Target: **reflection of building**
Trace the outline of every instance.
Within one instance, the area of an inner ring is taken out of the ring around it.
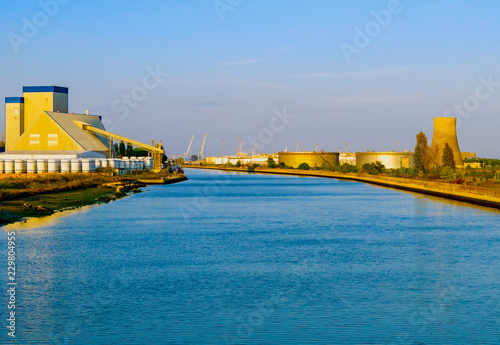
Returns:
[[[435,150],[437,153],[439,163],[441,164],[441,159],[443,155],[443,150],[447,142],[451,148],[453,152],[454,159],[457,166],[463,166],[463,162],[461,153],[459,148],[456,129],[456,117],[435,117],[434,120],[434,128],[432,141],[431,146],[431,150]]]
[[[325,167],[336,168],[339,164],[339,152],[279,152],[279,164],[283,163],[287,166],[292,166],[290,167],[297,168],[302,163],[307,163],[311,167]]]
[[[379,161],[388,169],[410,168],[414,166],[413,157],[414,156],[413,152],[356,152],[356,165],[359,169],[366,163],[373,163]]]
[[[103,158],[109,156],[109,140],[82,129],[76,122],[83,122],[99,129],[104,129],[100,116],[68,113],[68,89],[64,87],[52,86],[44,86],[40,87],[23,87],[23,97],[9,97],[5,99],[6,143],[6,152],[1,155],[4,159],[8,156],[22,158],[30,157],[32,158],[56,155],[61,158],[75,158],[79,157],[96,158]]]

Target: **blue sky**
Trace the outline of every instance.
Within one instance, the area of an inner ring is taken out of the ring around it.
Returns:
[[[398,140],[402,149],[413,149],[416,135],[422,129],[431,140],[433,117],[449,114],[460,117],[458,132],[461,151],[472,151],[483,157],[500,157],[497,132],[500,127],[500,76],[500,20],[500,2],[491,0],[399,1],[283,1],[256,0],[109,1],[48,0],[44,1],[3,2],[0,17],[0,59],[1,73],[0,94],[4,97],[21,95],[22,85],[57,85],[70,87],[70,111],[103,115],[108,129],[145,142],[162,139],[168,152],[180,153],[186,148],[192,134],[196,135],[192,151],[199,150],[203,134],[207,134],[207,155],[220,154],[222,138],[226,153],[236,153],[239,135],[246,143],[253,136],[262,152],[282,151],[287,146],[291,151],[300,141],[300,150],[313,150],[316,143],[322,150],[345,150],[345,142],[349,142],[349,150],[396,150]],[[368,37],[369,45],[356,45],[355,35],[360,31]],[[347,60],[341,49],[342,43],[358,49]],[[294,116],[283,123],[272,120],[285,110]],[[471,110],[458,114],[454,107],[465,102]],[[160,70],[161,76],[149,77],[146,91],[143,82],[153,70]],[[122,95],[132,97],[131,103],[123,102]],[[26,29],[26,25],[35,27],[34,33]],[[254,144],[244,145],[250,151]],[[481,87],[489,79],[489,87]],[[475,92],[480,87],[480,98]]]

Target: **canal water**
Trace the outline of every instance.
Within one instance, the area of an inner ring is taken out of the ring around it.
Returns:
[[[0,344],[380,344],[500,344],[500,213],[490,209],[358,183],[317,178],[259,175],[187,169],[189,181],[169,186],[149,186],[147,191],[115,202],[91,207],[40,223],[4,227],[0,233],[2,285]],[[16,339],[8,337],[7,232],[16,230]]]

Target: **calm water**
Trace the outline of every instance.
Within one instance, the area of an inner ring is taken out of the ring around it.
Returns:
[[[489,209],[357,183],[315,178],[255,175],[188,170],[189,182],[168,186],[150,186],[148,191],[119,201],[68,214],[45,225],[17,230],[17,338],[11,342],[7,336],[7,275],[2,273],[2,289],[0,343],[5,344],[366,344],[500,344],[500,213]],[[1,270],[6,273],[7,233],[6,227],[0,233]]]

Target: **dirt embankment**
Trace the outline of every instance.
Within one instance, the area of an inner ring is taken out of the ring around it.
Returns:
[[[171,183],[187,179],[184,175],[178,174],[174,177],[164,173],[155,174],[149,173],[144,176],[134,176],[126,175],[114,176],[103,174],[51,174],[34,176],[24,175],[9,176],[0,180],[0,226],[15,222],[28,217],[43,217],[58,212],[98,203],[106,203],[134,193],[139,193],[146,184],[139,181],[138,178],[144,177],[155,180],[167,180]]]

